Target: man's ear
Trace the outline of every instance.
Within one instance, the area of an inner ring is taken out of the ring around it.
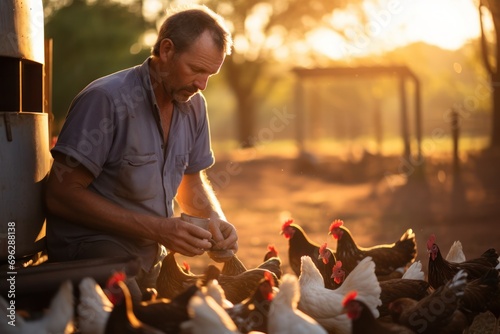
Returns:
[[[160,50],[159,48],[160,53],[160,57],[166,59],[172,58],[173,55],[175,50],[175,47],[171,39],[167,38],[166,38],[162,40],[160,44]]]

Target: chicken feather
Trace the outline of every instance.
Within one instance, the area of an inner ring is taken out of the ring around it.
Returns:
[[[335,331],[335,333],[350,333],[351,324],[346,314],[342,314],[342,301],[345,294],[352,290],[356,290],[359,294],[358,298],[367,304],[373,314],[378,318],[379,314],[377,307],[381,305],[380,295],[381,291],[380,285],[375,274],[375,265],[371,258],[367,257],[362,260],[347,277],[341,286],[335,290],[326,289],[323,284],[323,280],[321,275],[309,256],[302,256],[301,274],[299,280],[301,295],[298,308],[313,318],[329,331]]]

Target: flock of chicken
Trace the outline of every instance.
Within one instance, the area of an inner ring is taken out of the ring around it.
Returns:
[[[79,281],[76,304],[71,281],[62,283],[47,312],[41,319],[28,321],[19,316],[15,327],[8,325],[6,321],[0,321],[0,333],[75,333],[88,334],[121,333],[190,333],[194,334],[255,333],[287,334],[300,333],[314,334],[319,333],[462,333],[468,330],[476,316],[489,311],[496,317],[495,332],[498,328],[500,315],[500,258],[495,249],[488,249],[477,258],[466,260],[459,242],[455,242],[445,258],[442,254],[433,235],[428,238],[427,247],[429,255],[427,280],[420,262],[416,261],[417,249],[415,234],[409,228],[396,243],[363,248],[357,245],[350,232],[340,220],[333,221],[327,233],[338,242],[335,251],[312,240],[298,224],[289,219],[283,224],[281,232],[288,241],[288,262],[293,273],[283,273],[281,260],[276,249],[270,245],[261,265],[250,270],[235,256],[223,264],[221,269],[209,264],[203,274],[194,274],[186,263],[179,265],[172,251],[165,257],[156,287],[144,292],[140,299],[130,291],[127,282],[133,279],[120,272],[113,274],[103,288],[89,277]],[[7,306],[1,298],[1,308],[5,311]]]

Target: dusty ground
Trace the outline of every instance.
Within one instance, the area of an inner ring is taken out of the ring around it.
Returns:
[[[227,159],[220,159],[208,173],[227,217],[239,230],[239,256],[247,266],[259,265],[268,244],[275,244],[287,267],[287,242],[279,233],[284,217],[291,217],[304,228],[310,237],[318,243],[328,242],[329,247],[336,249],[335,241],[327,235],[329,225],[335,218],[343,219],[360,246],[395,242],[408,227],[416,232],[419,249],[418,257],[426,268],[427,262],[426,241],[431,233],[436,234],[437,243],[445,254],[454,240],[461,240],[465,254],[469,258],[479,255],[489,247],[500,249],[500,230],[497,224],[500,220],[500,180],[497,175],[500,170],[500,157],[481,154],[470,154],[462,161],[458,178],[454,180],[450,158],[423,158],[421,162],[404,162],[401,157],[380,157],[366,155],[358,161],[347,161],[332,157],[324,157],[313,163],[289,157],[270,156],[246,158],[241,154]],[[187,259],[195,265],[209,261],[204,257]]]
[[[366,155],[356,161],[330,157],[324,157],[313,162],[284,156],[263,156],[242,153],[218,160],[209,174],[228,219],[237,227],[239,235],[239,257],[249,268],[260,264],[268,244],[274,244],[280,252],[285,272],[289,272],[287,253],[287,242],[279,233],[284,218],[291,217],[302,226],[313,240],[319,243],[328,242],[329,247],[336,249],[336,242],[326,234],[333,219],[342,218],[360,246],[368,246],[396,241],[407,228],[412,228],[416,234],[419,248],[418,257],[427,271],[426,240],[434,232],[438,244],[445,256],[453,241],[461,240],[467,258],[478,256],[488,248],[493,247],[500,250],[500,181],[497,174],[500,169],[500,155],[480,153],[463,155],[459,173],[454,175],[450,157],[439,157],[425,158],[419,161],[406,161],[399,157],[381,157]],[[185,259],[195,270],[203,268],[211,261],[207,256]]]

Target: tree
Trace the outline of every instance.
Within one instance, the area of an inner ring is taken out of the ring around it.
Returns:
[[[96,0],[90,4],[83,0],[73,0],[68,6],[68,1],[58,1],[44,2],[46,14],[45,37],[53,39],[53,112],[56,120],[63,120],[70,103],[77,93],[93,80],[117,70],[136,65],[146,59],[150,52],[140,46],[140,38],[147,28],[140,12],[136,6],[130,5],[126,7],[112,0]],[[135,4],[140,7],[140,2]]]
[[[236,98],[238,119],[237,126],[240,145],[244,147],[252,147],[255,143],[256,112],[263,92],[270,92],[276,81],[263,74],[269,69],[280,64],[280,54],[298,55],[288,63],[289,67],[304,63],[307,52],[302,54],[298,51],[302,45],[306,48],[303,41],[311,31],[321,26],[327,26],[333,11],[345,7],[347,1],[334,1],[314,0],[310,1],[292,0],[285,1],[281,0],[207,0],[204,4],[229,20],[232,25],[233,37],[235,44],[233,55],[226,58],[222,73],[226,78]],[[267,81],[262,83],[264,76]]]
[[[486,69],[490,75],[493,107],[492,114],[492,130],[490,143],[490,147],[497,150],[500,149],[500,64],[500,2],[493,0],[480,0],[479,5],[479,11],[481,27],[481,41],[483,62]],[[495,35],[494,48],[493,52],[490,50],[485,29],[485,16],[488,11],[491,15]]]

